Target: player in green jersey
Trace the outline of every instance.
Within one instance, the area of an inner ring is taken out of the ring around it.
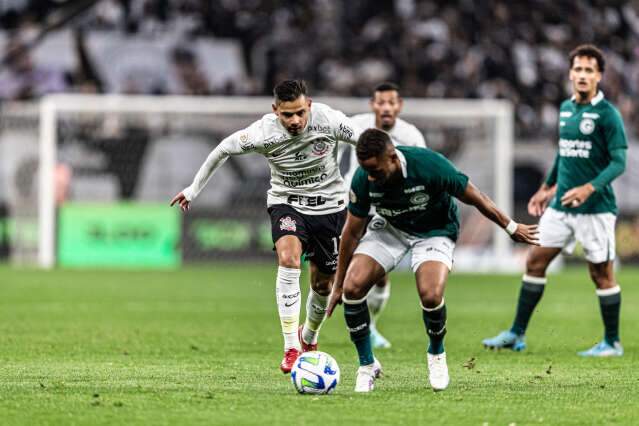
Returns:
[[[561,104],[559,116],[559,147],[554,164],[545,181],[529,201],[528,210],[531,215],[540,216],[540,247],[534,247],[529,253],[518,302],[515,318],[511,328],[492,338],[484,339],[483,344],[490,348],[508,348],[518,351],[525,349],[525,332],[533,312],[541,298],[546,284],[546,270],[551,261],[563,250],[571,253],[577,241],[583,246],[591,278],[595,284],[605,331],[603,341],[578,355],[599,357],[624,355],[619,336],[620,288],[613,273],[613,262],[615,255],[615,235],[614,230],[617,211],[614,192],[610,183],[625,171],[627,144],[623,122],[619,112],[604,96],[598,88],[605,66],[605,60],[601,51],[592,45],[581,45],[570,53],[570,79],[572,83],[573,96]]]
[[[427,333],[430,339],[427,354],[430,385],[435,390],[444,390],[448,385],[449,379],[443,340],[446,330],[446,307],[444,303],[444,287],[453,263],[453,253],[459,230],[459,213],[453,197],[476,207],[483,215],[505,229],[515,241],[537,244],[537,226],[518,224],[513,221],[471,183],[468,178],[443,156],[424,148],[401,146],[394,146],[388,133],[377,129],[367,129],[359,138],[355,149],[360,166],[352,179],[347,219],[342,232],[335,281],[328,310],[331,314],[336,304],[343,301],[347,326],[358,353],[360,365],[356,380],[355,392],[370,392],[374,387],[375,378],[381,373],[381,365],[373,356],[370,335],[370,316],[367,304],[367,294],[373,285],[396,266],[406,253],[410,252]],[[371,206],[375,206],[376,212],[365,233],[367,218]]]

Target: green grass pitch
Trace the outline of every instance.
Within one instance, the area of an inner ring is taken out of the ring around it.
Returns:
[[[467,424],[471,425],[548,424],[635,424],[638,420],[639,312],[637,308],[639,270],[623,269],[619,274],[623,297],[621,337],[627,354],[621,359],[579,359],[575,353],[601,339],[602,329],[596,296],[584,267],[552,276],[528,335],[529,348],[525,353],[489,352],[481,347],[480,340],[510,326],[520,277],[452,274],[446,293],[449,317],[446,345],[452,384],[446,392],[434,393],[428,387],[425,359],[426,339],[412,275],[404,273],[392,274],[392,297],[378,328],[393,342],[393,349],[376,352],[387,372],[372,395],[353,394],[356,357],[346,331],[341,307],[323,329],[320,348],[336,357],[343,378],[334,395],[318,397],[296,394],[288,377],[277,370],[283,351],[274,297],[275,267],[241,264],[163,272],[135,271],[65,271],[43,272],[0,267],[0,425],[25,424],[128,424],[178,425],[199,424],[309,424]]]

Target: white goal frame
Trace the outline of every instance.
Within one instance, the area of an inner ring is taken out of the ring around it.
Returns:
[[[44,96],[40,102],[40,132],[38,216],[39,230],[38,263],[41,268],[53,268],[56,264],[56,223],[54,170],[57,156],[57,118],[60,113],[105,112],[140,113],[179,113],[190,114],[239,113],[256,112],[257,116],[269,111],[263,111],[263,105],[270,105],[273,99],[264,97],[207,97],[102,95],[60,94]],[[494,143],[495,189],[494,200],[499,207],[511,215],[513,207],[513,193],[512,189],[513,175],[514,116],[513,105],[509,101],[499,100],[432,99],[404,98],[403,112],[408,114],[423,115],[434,118],[453,119],[489,118],[494,119],[495,138]],[[512,253],[509,238],[503,230],[495,226],[492,258],[495,262],[487,267],[494,270],[513,270]],[[369,111],[368,98],[325,97],[316,99],[349,114]]]

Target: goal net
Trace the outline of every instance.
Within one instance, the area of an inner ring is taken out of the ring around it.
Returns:
[[[264,158],[257,154],[231,157],[212,179],[186,215],[167,207],[171,197],[190,183],[195,173],[210,151],[227,135],[248,125],[270,110],[272,98],[212,97],[206,98],[99,95],[54,95],[42,98],[39,108],[4,110],[0,140],[21,138],[20,149],[4,157],[6,183],[15,189],[8,194],[6,205],[12,222],[11,257],[18,262],[36,261],[40,266],[168,266],[207,261],[248,261],[273,258],[269,221],[265,208],[270,173]],[[505,211],[512,211],[513,110],[509,102],[493,100],[438,100],[404,99],[402,118],[416,125],[424,134],[429,147],[447,156]],[[462,205],[462,231],[456,251],[456,270],[512,270],[521,265],[507,235],[471,208]],[[349,115],[369,111],[368,99],[360,98],[316,98]]]

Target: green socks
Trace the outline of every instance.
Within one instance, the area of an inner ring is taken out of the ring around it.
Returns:
[[[522,279],[522,284],[519,296],[515,319],[511,329],[512,332],[518,335],[524,335],[531,317],[544,292],[546,281],[546,277],[535,277],[527,275],[524,275]]]

